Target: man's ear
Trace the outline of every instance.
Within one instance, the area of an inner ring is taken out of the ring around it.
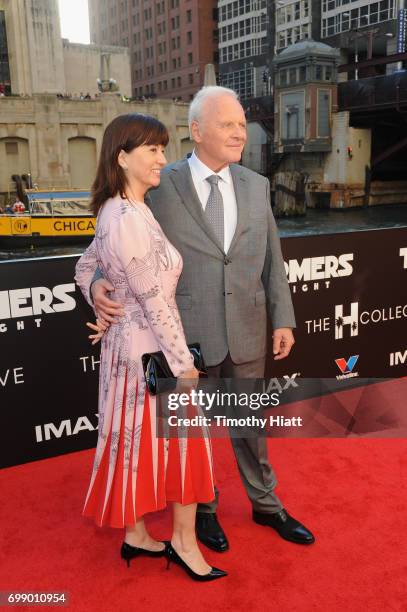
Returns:
[[[122,148],[119,154],[117,161],[120,166],[124,171],[128,170],[127,159],[127,155],[126,153]]]
[[[199,125],[197,121],[192,121],[191,126],[191,136],[193,141],[199,144],[202,140],[201,131],[200,133]]]

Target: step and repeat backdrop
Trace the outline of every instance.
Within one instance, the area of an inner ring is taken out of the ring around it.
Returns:
[[[401,378],[407,374],[407,227],[394,229],[288,238],[282,240],[283,253],[297,319],[296,343],[290,357],[278,363],[268,358],[267,373],[272,388],[281,391],[288,387],[299,386],[302,379],[329,380],[331,385],[319,386],[340,391],[371,380]],[[92,313],[73,281],[76,256],[0,262],[0,468],[92,447],[96,444],[98,422],[97,409],[97,393],[99,366],[99,346],[91,347],[85,322],[92,319]]]

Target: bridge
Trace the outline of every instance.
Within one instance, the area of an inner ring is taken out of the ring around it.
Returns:
[[[349,123],[351,127],[360,128],[371,128],[372,134],[371,177],[380,180],[405,180],[405,150],[407,146],[407,70],[401,69],[387,75],[373,76],[368,76],[339,83],[338,88],[338,111],[350,111]],[[350,73],[368,74],[381,69],[384,65],[400,63],[407,60],[407,53],[401,53],[379,58],[372,58],[358,63],[340,66],[338,71]]]

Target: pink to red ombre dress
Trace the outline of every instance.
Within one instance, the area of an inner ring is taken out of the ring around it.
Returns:
[[[210,440],[207,436],[159,438],[156,433],[156,399],[147,392],[140,357],[145,353],[163,350],[175,377],[193,367],[193,360],[187,346],[175,299],[176,286],[182,270],[182,256],[167,239],[148,206],[143,203],[132,204],[117,196],[106,201],[99,212],[95,238],[77,263],[75,279],[90,304],[89,290],[97,266],[116,289],[109,296],[124,306],[125,314],[105,332],[102,339],[99,384],[99,432],[92,474],[83,512],[85,516],[93,518],[99,526],[121,527],[134,525],[135,521],[147,513],[162,509],[171,501],[187,504],[212,501],[215,496]]]

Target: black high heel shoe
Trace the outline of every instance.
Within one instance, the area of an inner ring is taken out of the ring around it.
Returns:
[[[142,548],[136,547],[130,545],[125,542],[122,543],[121,552],[121,558],[127,562],[127,566],[130,567],[130,561],[137,556],[162,557],[166,555],[166,548],[171,542],[165,541],[162,542],[165,546],[163,550],[157,551],[150,551]]]
[[[169,569],[171,561],[177,564],[184,569],[189,576],[194,580],[199,581],[212,581],[222,577],[227,576],[226,572],[213,566],[209,573],[202,575],[195,573],[181,558],[175,550],[169,541],[165,550],[165,555],[167,558],[167,569]]]

